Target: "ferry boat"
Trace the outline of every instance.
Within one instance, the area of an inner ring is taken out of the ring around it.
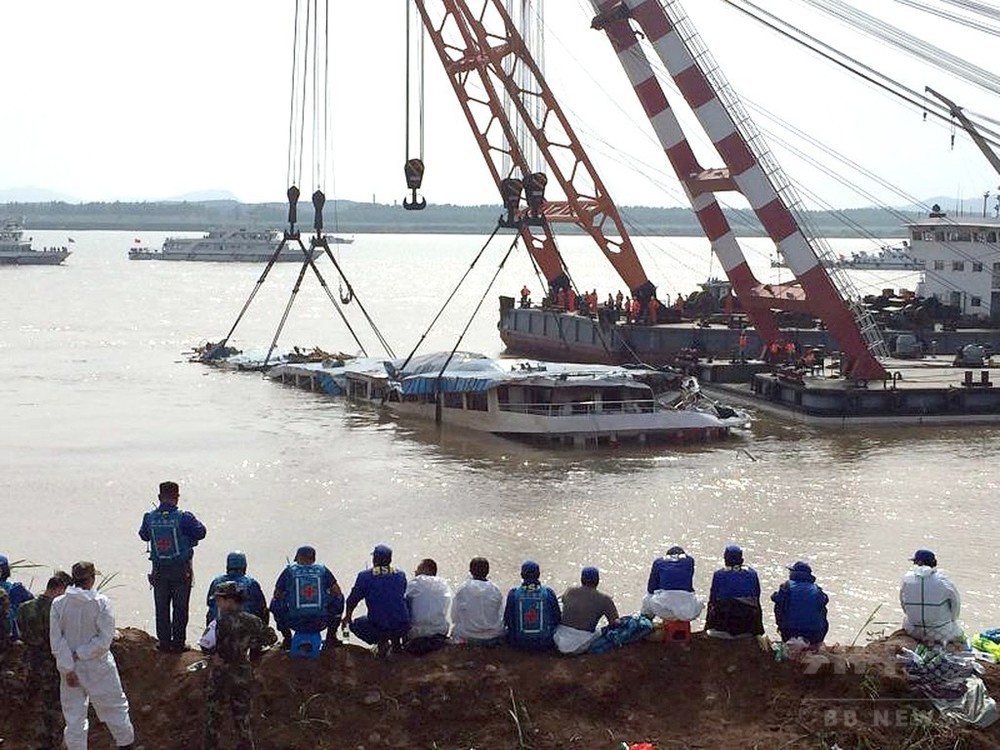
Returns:
[[[197,261],[214,262],[269,262],[281,240],[281,234],[275,230],[254,231],[241,229],[222,231],[212,231],[200,238],[167,238],[160,250],[150,249],[137,240],[135,246],[129,250],[129,259],[136,260]],[[303,259],[301,251],[294,247],[288,247],[278,258],[278,262],[301,263]],[[329,244],[353,244],[353,238],[328,236]]]
[[[270,378],[358,401],[378,404],[396,415],[423,419],[527,442],[579,446],[663,442],[701,442],[722,439],[734,429],[748,428],[751,420],[747,413],[718,403],[703,395],[696,379],[675,372],[610,366],[495,359],[472,353],[442,353],[413,358],[402,371],[395,369],[402,364],[369,359],[278,365],[267,371]]]
[[[65,247],[47,247],[41,250],[34,250],[31,239],[24,239],[24,230],[21,222],[11,219],[6,219],[0,226],[0,265],[61,265],[72,252]]]
[[[906,240],[899,246],[884,246],[876,253],[854,252],[849,255],[840,255],[824,265],[828,267],[850,270],[883,271],[922,271],[925,267],[924,262],[913,256]],[[771,268],[786,268],[784,262],[779,260],[771,260]]]

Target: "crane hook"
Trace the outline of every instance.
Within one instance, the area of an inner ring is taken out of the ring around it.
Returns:
[[[413,158],[406,161],[404,168],[404,172],[408,188],[411,192],[409,199],[404,198],[403,203],[404,210],[421,210],[425,209],[427,204],[425,199],[419,197],[417,192],[421,187],[425,169],[423,161],[418,158]]]

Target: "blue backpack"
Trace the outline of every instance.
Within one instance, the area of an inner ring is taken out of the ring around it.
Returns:
[[[289,575],[287,582],[286,596],[289,618],[294,619],[325,616],[329,603],[328,593],[324,584],[324,579],[328,569],[321,565],[305,565],[293,564],[288,567]]]
[[[182,513],[175,509],[168,511],[152,511],[146,514],[147,523],[150,534],[150,560],[156,563],[172,564],[185,562],[191,559],[193,549],[189,539],[181,530]]]
[[[16,613],[10,595],[13,585],[10,581],[0,581],[0,587],[5,595],[8,609],[5,622],[0,623],[0,637],[5,637],[9,639],[13,636],[16,623]]]
[[[516,601],[517,605],[516,614],[518,630],[520,634],[530,636],[541,636],[551,631],[554,627],[545,621],[545,600],[540,586],[535,588],[523,588],[518,591]]]

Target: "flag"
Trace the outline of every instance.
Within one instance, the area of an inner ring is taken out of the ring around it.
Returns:
[[[68,243],[75,243],[75,239],[72,237],[67,237]]]

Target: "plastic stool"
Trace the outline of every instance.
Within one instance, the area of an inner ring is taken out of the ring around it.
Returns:
[[[691,627],[689,621],[667,620],[664,623],[664,643],[688,642],[691,638]]]
[[[289,656],[293,658],[312,659],[319,658],[322,648],[322,637],[321,633],[313,633],[295,632],[292,638],[289,651]]]

